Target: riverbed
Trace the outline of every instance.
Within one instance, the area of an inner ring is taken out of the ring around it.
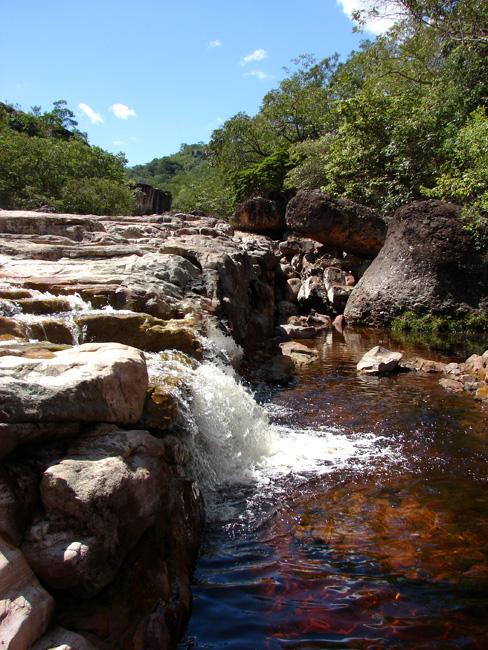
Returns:
[[[451,395],[438,385],[438,375],[410,372],[382,378],[358,377],[355,367],[362,354],[376,344],[438,360],[448,360],[442,354],[402,343],[381,332],[347,332],[334,332],[307,344],[316,348],[320,358],[298,371],[295,384],[280,388],[257,387],[256,395],[279,442],[257,463],[247,481],[230,481],[212,492],[203,547],[194,575],[192,616],[181,648],[244,650],[267,648],[486,648],[488,644],[488,445],[488,409],[465,395]]]

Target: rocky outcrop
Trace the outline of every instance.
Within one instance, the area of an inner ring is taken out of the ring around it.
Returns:
[[[171,647],[181,633],[190,609],[190,572],[198,547],[202,504],[198,489],[186,472],[188,458],[181,440],[169,434],[175,404],[164,398],[163,384],[153,383],[149,395],[146,363],[143,352],[117,343],[85,344],[64,350],[28,344],[2,345],[3,394],[3,427],[9,429],[0,470],[0,536],[7,540],[0,553],[0,638],[8,647],[25,649],[39,639],[37,647],[50,648],[50,639],[59,638],[72,648],[113,648]],[[130,428],[135,421],[143,421],[149,430]],[[56,627],[40,639],[50,622],[63,628]],[[56,598],[56,611],[53,597],[40,586],[35,575]],[[14,455],[8,453],[22,443]],[[42,439],[42,445],[31,444]]]
[[[174,647],[184,628],[191,607],[190,574],[198,548],[203,503],[191,469],[185,442],[192,431],[186,431],[182,404],[188,402],[190,374],[211,344],[202,337],[209,322],[217,323],[238,342],[269,356],[266,380],[285,384],[292,376],[293,364],[275,347],[267,345],[274,337],[275,307],[289,289],[274,251],[275,245],[267,236],[235,231],[229,225],[212,218],[175,213],[149,217],[85,217],[0,211],[0,534],[19,562],[19,577],[27,566],[33,584],[6,586],[0,628],[0,640],[10,648],[51,647],[141,650]]]
[[[326,196],[319,190],[302,190],[287,204],[286,215],[286,226],[293,233],[308,237],[328,246],[366,258],[374,258],[378,253],[384,242],[386,231],[386,226],[383,220],[371,209],[346,199],[332,199]]]
[[[478,400],[484,402],[488,402],[488,350],[481,355],[472,354],[464,363],[453,363],[445,364],[442,370],[443,376],[439,382],[445,389],[451,392],[466,392]]]
[[[172,196],[170,192],[161,190],[144,183],[136,183],[135,187],[137,191],[136,196],[136,205],[134,211],[136,215],[141,215],[162,214],[171,210]]]
[[[93,422],[102,421],[132,424],[138,421],[141,415],[148,381],[145,359],[140,351],[117,343],[87,344],[64,350],[52,352],[42,358],[21,355],[22,347],[11,349],[10,353],[0,357],[0,420],[5,423],[52,422]]]
[[[274,235],[280,235],[284,232],[285,220],[274,201],[260,197],[256,197],[248,200],[238,205],[230,220],[230,224],[237,230],[252,232],[257,234]]]
[[[463,315],[480,307],[488,292],[488,266],[476,249],[470,236],[464,229],[459,216],[459,208],[453,204],[433,200],[412,203],[397,210],[389,227],[385,245],[352,292],[345,310],[346,320],[350,323],[359,323],[377,326],[386,325],[403,312],[409,310],[419,314],[427,313],[451,315]]]
[[[95,309],[128,310],[166,320],[183,320],[186,315],[209,314],[223,320],[239,344],[257,346],[269,340],[273,333],[275,293],[281,280],[281,271],[269,238],[242,233],[236,238],[230,225],[213,218],[177,213],[148,217],[142,221],[140,217],[81,217],[0,211],[0,280],[4,281],[2,305],[6,318],[15,311],[25,314],[34,311],[28,306],[24,312],[25,301],[42,300],[44,305],[38,310],[38,318],[16,319],[14,328],[11,319],[0,321],[0,335],[45,339],[67,344],[83,342],[83,326],[73,328],[73,321],[59,311],[60,303],[45,300],[45,291],[58,300],[79,296]]]

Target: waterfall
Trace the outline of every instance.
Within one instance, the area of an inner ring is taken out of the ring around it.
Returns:
[[[298,479],[331,472],[346,466],[363,465],[374,457],[393,455],[392,449],[382,443],[381,437],[365,432],[359,437],[351,436],[335,427],[305,429],[273,423],[274,409],[257,404],[250,390],[241,382],[230,364],[223,363],[222,355],[229,359],[236,350],[235,342],[220,333],[217,337],[213,331],[206,343],[207,357],[201,364],[178,352],[164,353],[164,360],[157,354],[146,354],[150,377],[155,381],[165,381],[171,376],[170,386],[180,405],[180,434],[187,447],[191,461],[191,472],[199,484],[208,504],[213,502],[215,496],[221,489],[251,485],[266,491],[280,489],[280,481],[291,475]],[[218,342],[225,344],[217,350]]]

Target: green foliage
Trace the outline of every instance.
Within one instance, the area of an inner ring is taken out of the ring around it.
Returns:
[[[235,181],[235,198],[237,202],[243,201],[254,196],[262,196],[266,198],[271,198],[281,192],[283,187],[283,182],[287,172],[290,167],[289,155],[287,150],[277,150],[271,155],[265,158],[237,174]]]
[[[461,318],[456,318],[428,313],[423,315],[419,315],[411,311],[407,311],[399,317],[393,321],[391,328],[394,333],[398,334],[411,332],[434,335],[438,335],[444,333],[453,334],[469,332],[474,333],[484,333],[488,332],[488,313],[480,311],[473,312]]]
[[[284,183],[285,189],[303,190],[304,189],[317,189],[324,185],[326,181],[325,171],[326,161],[330,143],[332,136],[326,135],[314,140],[310,139],[303,142],[296,143],[289,148],[289,156],[291,169],[287,173]]]
[[[74,121],[64,102],[57,102],[52,114],[23,114],[18,111],[3,110],[0,122],[0,206],[4,208],[34,209],[46,205],[62,211],[87,212],[95,214],[111,214],[132,213],[134,197],[125,175],[125,159],[123,155],[113,155],[98,147],[90,147],[76,132],[71,138],[63,134],[67,126],[74,127]],[[37,129],[38,135],[30,135]],[[16,127],[12,128],[13,119]]]
[[[483,0],[370,0],[372,14],[394,17],[395,23],[388,32],[372,41],[367,41],[342,64],[336,56],[317,61],[309,54],[298,57],[276,88],[266,94],[256,116],[238,112],[213,133],[203,158],[198,165],[189,166],[173,156],[149,163],[140,179],[150,182],[149,173],[177,196],[175,207],[211,205],[223,214],[232,210],[236,202],[253,194],[286,197],[290,190],[322,187],[329,195],[347,197],[376,209],[387,217],[399,206],[426,194],[456,200],[464,204],[463,214],[468,226],[482,246],[486,204],[486,145],[475,150],[476,139],[485,143],[485,112],[488,100],[488,4]],[[367,17],[367,12],[358,12],[358,19]],[[132,173],[142,174],[143,170],[135,168]]]
[[[463,214],[467,228],[474,236],[479,247],[488,247],[488,119],[484,109],[480,107],[470,115],[464,127],[457,132],[455,136],[447,140],[444,145],[446,161],[434,187],[430,189],[422,188],[425,195],[458,202],[464,205]]]

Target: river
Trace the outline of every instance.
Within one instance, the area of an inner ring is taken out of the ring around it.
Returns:
[[[302,649],[325,648],[488,648],[488,446],[488,409],[465,395],[451,395],[438,385],[438,376],[407,372],[385,378],[358,377],[355,366],[362,354],[376,344],[443,361],[441,355],[394,341],[384,332],[354,332],[344,334],[332,333],[312,343],[319,352],[319,359],[298,372],[294,385],[277,389],[258,387],[259,414],[241,393],[220,383],[203,412],[218,411],[217,421],[206,422],[207,430],[221,426],[218,434],[231,439],[238,434],[228,428],[244,427],[247,443],[240,449],[229,447],[244,467],[225,467],[227,479],[212,485],[207,497],[209,513],[202,550],[194,575],[192,617],[180,648],[241,650],[291,648]],[[249,413],[266,429],[264,443],[249,427]],[[212,380],[206,377],[197,392],[200,396],[211,391]],[[254,445],[261,445],[259,452],[247,464],[245,456]]]

